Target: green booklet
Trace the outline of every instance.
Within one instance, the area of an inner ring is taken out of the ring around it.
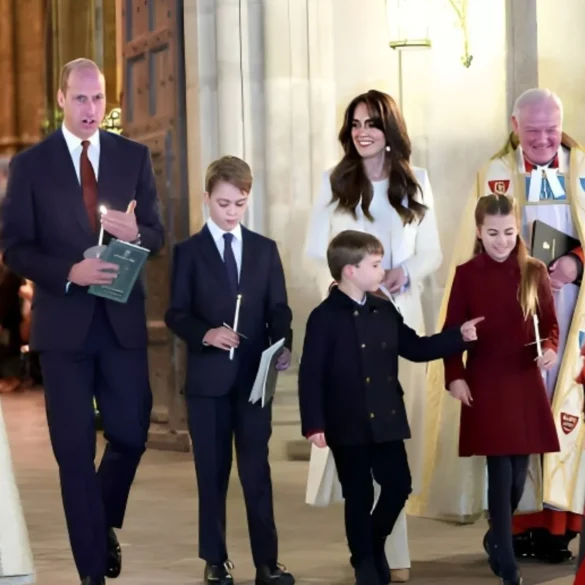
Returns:
[[[99,258],[106,262],[119,265],[119,271],[115,280],[110,285],[91,285],[88,291],[90,294],[121,303],[126,303],[137,279],[149,255],[149,250],[145,248],[115,239],[112,239]]]

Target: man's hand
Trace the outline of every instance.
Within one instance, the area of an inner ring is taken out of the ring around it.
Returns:
[[[320,432],[321,433],[316,433],[308,437],[308,440],[317,447],[319,448],[323,448],[327,447],[327,445],[324,433]]]
[[[277,359],[275,366],[278,371],[284,371],[288,369],[290,365],[291,361],[291,351],[287,348],[283,348]]]
[[[476,324],[477,324],[485,319],[485,317],[478,317],[464,323],[461,328],[461,333],[463,337],[464,341],[468,342],[477,340],[477,335]]]
[[[203,343],[214,347],[228,351],[233,348],[237,348],[239,344],[239,336],[234,332],[224,327],[220,327],[208,330],[203,339]]]
[[[552,369],[557,362],[557,355],[555,351],[551,349],[547,349],[542,353],[544,354],[536,359],[539,368],[543,369],[546,371]]]
[[[72,267],[68,276],[68,280],[73,283],[80,286],[89,286],[94,284],[98,285],[103,284],[107,285],[112,283],[115,279],[119,269],[118,265],[93,258],[94,259],[85,259],[76,264]]]
[[[578,276],[578,263],[576,258],[571,255],[566,255],[553,262],[549,268],[549,275],[552,289],[556,292],[560,291],[566,284],[575,282]]]
[[[462,379],[453,381],[449,385],[449,391],[452,397],[453,397],[460,401],[467,406],[471,407],[473,402],[470,390],[466,381]]]
[[[127,212],[123,212],[114,210],[109,210],[101,216],[101,220],[104,230],[116,238],[125,242],[131,242],[137,239],[139,232],[135,214],[133,209]]]
[[[400,265],[399,267],[388,270],[385,273],[383,284],[391,293],[399,292],[401,288],[405,285],[407,281],[407,277],[404,269]]]

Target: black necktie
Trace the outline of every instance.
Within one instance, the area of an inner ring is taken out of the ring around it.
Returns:
[[[232,242],[234,237],[232,233],[226,233],[223,235],[224,241],[224,262],[227,272],[229,282],[234,294],[237,294],[238,288],[238,270],[232,246]]]

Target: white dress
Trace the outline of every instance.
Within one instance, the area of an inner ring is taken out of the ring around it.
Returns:
[[[35,582],[34,568],[27,530],[22,509],[13,469],[11,455],[0,402],[0,585],[27,585]]]
[[[324,173],[318,199],[314,206],[308,232],[305,254],[319,264],[318,275],[319,287],[324,298],[332,281],[326,262],[326,249],[331,239],[340,232],[349,229],[366,232],[376,236],[384,246],[383,268],[388,269],[399,266],[405,267],[409,277],[409,284],[405,291],[394,296],[394,300],[407,324],[422,335],[425,329],[422,302],[423,282],[436,271],[442,262],[442,257],[431,188],[426,170],[414,167],[414,171],[423,193],[421,200],[428,208],[422,221],[404,225],[399,215],[387,199],[388,180],[373,182],[373,198],[369,208],[374,221],[368,220],[364,215],[360,204],[356,210],[357,219],[348,213],[336,211],[336,205],[331,204],[330,172]],[[425,364],[416,364],[399,359],[399,378],[405,393],[404,398],[413,437],[406,444],[413,483],[413,493],[417,493],[421,488],[424,443],[423,439],[425,408]],[[308,505],[325,506],[332,502],[342,501],[341,488],[337,479],[334,461],[329,449],[320,449],[312,446],[306,497]],[[386,552],[391,569],[410,568],[405,510],[403,511],[392,534],[387,541]]]

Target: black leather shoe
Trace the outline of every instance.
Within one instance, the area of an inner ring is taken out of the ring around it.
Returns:
[[[287,572],[286,567],[278,564],[274,567],[266,566],[257,567],[255,583],[257,585],[294,585],[295,580],[291,573]]]
[[[86,577],[81,581],[81,585],[105,585],[105,580],[104,578],[98,579],[97,580],[90,577]]]
[[[214,565],[207,563],[205,567],[204,576],[204,583],[212,585],[233,585],[234,581],[231,572],[234,566],[230,561],[226,561],[224,564]]]
[[[107,546],[107,570],[106,577],[110,579],[116,578],[120,575],[122,566],[122,551],[119,542],[113,529],[108,529]]]
[[[374,562],[369,560],[361,563],[357,566],[355,568],[356,585],[387,585],[382,583],[382,581]]]

